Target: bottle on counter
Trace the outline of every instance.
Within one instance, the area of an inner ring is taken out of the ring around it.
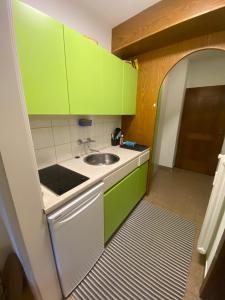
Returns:
[[[122,146],[124,141],[123,134],[121,134],[120,139],[120,146]]]

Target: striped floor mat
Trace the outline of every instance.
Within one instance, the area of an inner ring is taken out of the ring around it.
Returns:
[[[74,299],[85,300],[139,300],[165,300],[163,299],[174,300],[183,299],[191,260],[192,250],[192,245],[194,237],[194,225],[190,222],[167,211],[155,206],[143,199],[107,246],[102,256],[94,267],[73,293]]]

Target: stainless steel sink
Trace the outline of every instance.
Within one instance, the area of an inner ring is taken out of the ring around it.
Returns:
[[[91,154],[85,157],[84,160],[87,164],[94,165],[110,165],[115,163],[119,161],[120,160],[119,156],[115,155],[116,154],[106,153],[99,153],[95,154]]]

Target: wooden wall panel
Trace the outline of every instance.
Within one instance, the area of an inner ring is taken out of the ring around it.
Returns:
[[[167,42],[167,38],[170,39],[182,38],[182,32],[187,36],[190,34],[202,34],[205,29],[207,33],[215,31],[222,27],[224,29],[225,4],[225,0],[190,0],[186,1],[182,0],[163,0],[140,13],[114,28],[112,32],[112,52],[120,56],[126,57],[128,52],[126,47],[131,48],[133,54],[141,50],[143,53],[143,47],[149,47],[162,45],[163,41]],[[187,30],[186,24],[188,23],[189,30]],[[190,21],[192,21],[192,26],[190,26]]]
[[[207,34],[220,31],[225,30],[225,8],[219,10],[208,13],[197,18],[194,18],[188,21],[183,22],[154,34],[150,36],[145,37],[142,39],[134,42],[122,48],[113,51],[114,54],[124,59],[136,56],[149,51],[163,47],[169,44],[176,43],[192,38],[201,36]]]
[[[158,49],[151,51],[139,56],[138,59],[140,68],[138,82],[137,107],[137,111],[135,116],[123,116],[122,121],[122,128],[125,134],[125,139],[134,140],[139,143],[149,145],[152,149],[153,141],[153,137],[155,125],[156,112],[157,106],[154,108],[154,103],[157,105],[158,96],[161,85],[166,75],[174,65],[186,56],[196,51],[204,49],[218,49],[225,50],[225,31],[224,31],[214,33],[205,35],[177,43]]]

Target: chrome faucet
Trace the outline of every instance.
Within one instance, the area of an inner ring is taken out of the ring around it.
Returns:
[[[88,143],[88,140],[84,141],[86,140],[78,139],[77,141],[78,145],[83,145]]]
[[[88,149],[92,152],[101,152],[99,150],[90,148],[90,143],[96,142],[96,141],[90,138],[87,138],[87,143]]]
[[[79,145],[86,145],[87,143],[88,150],[92,152],[100,152],[99,150],[90,148],[90,143],[96,142],[96,141],[90,138],[85,139],[87,140],[78,139],[77,141]]]

